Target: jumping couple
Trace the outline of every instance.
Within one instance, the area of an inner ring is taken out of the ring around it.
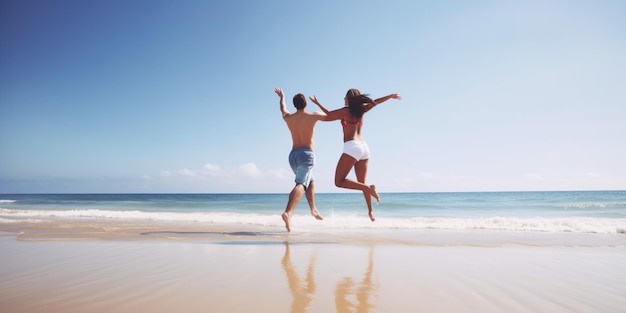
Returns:
[[[296,109],[296,113],[291,113],[287,110],[282,89],[276,87],[275,92],[280,98],[280,108],[282,116],[290,131],[293,143],[289,158],[290,165],[295,174],[295,186],[290,193],[286,209],[282,215],[287,231],[291,232],[290,223],[291,217],[295,208],[304,193],[306,197],[312,214],[318,221],[323,219],[315,205],[314,194],[314,180],[312,172],[315,161],[314,148],[314,127],[317,121],[328,121],[341,120],[344,146],[342,154],[338,162],[335,174],[335,183],[337,187],[362,191],[368,208],[369,216],[372,222],[375,221],[372,205],[372,198],[381,201],[374,185],[366,185],[366,178],[370,154],[369,149],[361,134],[363,123],[363,115],[377,105],[390,99],[402,99],[398,94],[392,94],[373,100],[356,89],[349,89],[344,99],[344,107],[331,111],[321,104],[315,96],[308,98],[317,105],[323,112],[306,112],[307,101],[305,96],[299,92],[293,98],[293,103]],[[346,178],[353,167],[357,180]]]

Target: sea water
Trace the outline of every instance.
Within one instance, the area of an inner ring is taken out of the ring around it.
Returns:
[[[419,229],[468,230],[480,229],[498,231],[555,232],[626,234],[626,191],[559,191],[555,192],[492,192],[434,193],[381,193],[381,203],[374,202],[375,223],[369,220],[363,195],[359,193],[320,193],[315,195],[316,206],[325,219],[319,222],[311,217],[306,199],[303,197],[296,209],[292,222],[295,227],[323,229]],[[56,221],[67,219],[74,221],[102,220],[151,224],[155,222],[187,223],[197,225],[216,225],[284,226],[279,214],[284,211],[288,198],[288,194],[0,194],[0,223]]]

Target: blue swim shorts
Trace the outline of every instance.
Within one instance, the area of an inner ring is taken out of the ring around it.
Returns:
[[[308,188],[309,184],[314,181],[312,170],[315,162],[315,154],[311,149],[307,148],[298,148],[291,151],[289,155],[289,162],[292,169],[296,176],[295,181],[296,184],[302,184],[306,188]]]

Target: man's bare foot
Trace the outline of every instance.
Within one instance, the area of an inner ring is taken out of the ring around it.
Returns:
[[[373,215],[373,211],[369,211],[369,216],[372,222],[376,221],[375,220],[374,216]]]
[[[370,185],[370,189],[371,195],[378,201],[376,202],[380,202],[380,197],[377,192],[376,190],[376,186],[374,185]]]
[[[286,212],[285,211],[282,215],[282,219],[284,220],[287,231],[290,232],[290,215]]]
[[[316,208],[312,209],[311,210],[311,214],[318,220],[323,220],[323,218],[320,214]]]

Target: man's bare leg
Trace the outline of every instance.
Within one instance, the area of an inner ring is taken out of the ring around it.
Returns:
[[[311,211],[311,215],[312,215],[318,220],[323,220],[323,218],[317,209],[316,210],[314,191],[314,182],[311,182],[306,190],[305,195],[309,205]]]
[[[290,226],[290,220],[294,210],[296,206],[305,192],[305,187],[301,184],[297,184],[290,193],[288,203],[284,213],[282,214],[282,218],[285,223],[286,228],[289,233],[291,231]]]

